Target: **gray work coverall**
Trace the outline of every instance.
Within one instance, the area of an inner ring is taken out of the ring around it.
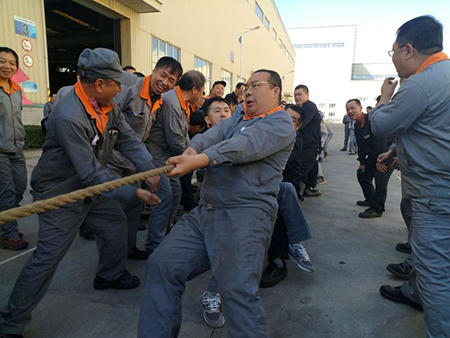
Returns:
[[[108,280],[118,279],[124,271],[127,257],[126,242],[126,219],[119,202],[133,197],[136,189],[134,185],[127,185],[112,191],[67,205],[55,211],[49,211],[39,214],[39,239],[36,250],[26,263],[17,280],[6,308],[0,310],[0,333],[21,334],[31,319],[31,312],[44,296],[50,284],[59,263],[65,255],[77,233],[83,221],[96,233],[99,259],[96,276]],[[31,183],[34,200],[40,200],[109,181],[114,178],[106,168],[106,161],[114,148],[130,157],[138,171],[154,169],[151,157],[135,133],[124,120],[123,116],[116,107],[107,114],[108,120],[103,135],[97,128],[95,122],[88,113],[73,89],[55,106],[48,120],[48,128],[42,155],[32,175]]]
[[[371,111],[370,115],[373,134],[385,137],[397,136],[397,152],[402,178],[402,194],[404,198],[410,198],[412,208],[411,241],[413,260],[421,302],[425,312],[426,337],[450,337],[450,158],[450,61],[446,60],[432,64],[419,73],[411,76],[402,84],[390,103],[378,106]]]
[[[163,166],[169,157],[181,155],[189,142],[187,109],[189,108],[186,102],[181,102],[179,98],[181,92],[179,87],[175,87],[174,89],[164,94],[161,107],[155,113],[155,120],[150,131],[149,137],[146,139],[145,143],[153,157],[155,165],[159,166]],[[172,193],[172,202],[171,221],[174,221],[181,199],[181,186],[179,178],[175,177],[171,177],[170,182]]]
[[[10,95],[4,91],[4,87],[0,86],[0,211],[7,210],[18,206],[23,197],[27,183],[27,176],[25,159],[23,151],[25,132],[22,122],[22,103],[21,91],[19,87],[11,81],[11,88],[15,87],[15,91]],[[18,225],[17,221],[12,221],[6,223],[0,227],[0,237],[8,239],[18,237]]]
[[[139,136],[142,141],[147,139],[155,117],[155,110],[162,104],[160,95],[153,104],[150,102],[151,80],[151,75],[144,78],[139,78],[135,85],[131,86],[122,86],[122,91],[114,100],[124,115],[126,121],[129,125]],[[150,215],[146,249],[152,253],[165,237],[169,222],[172,206],[172,192],[169,179],[164,175],[160,175],[160,187],[157,194],[161,200],[160,204],[152,207]],[[123,205],[123,209],[127,217],[128,229],[128,251],[136,246],[136,239],[143,206],[143,202],[136,198],[132,198]],[[115,172],[122,176],[126,176],[134,173],[135,169],[133,164],[122,154],[115,150],[112,155],[108,160],[108,167]]]
[[[264,256],[269,244],[278,207],[276,197],[282,178],[282,173],[294,144],[295,132],[289,115],[282,110],[266,116],[243,120],[244,113],[234,113],[231,117],[204,133],[196,136],[189,145],[199,153],[203,152],[210,160],[202,186],[199,206],[182,218],[148,260],[139,323],[138,337],[166,338],[178,336],[181,325],[182,295],[187,281],[211,268],[218,282],[229,337],[262,338],[267,336],[265,316],[260,297],[256,296],[261,276]]]

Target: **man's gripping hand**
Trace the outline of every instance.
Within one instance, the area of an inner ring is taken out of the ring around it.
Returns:
[[[159,197],[155,194],[145,189],[137,189],[135,192],[135,197],[136,197],[148,205],[157,205],[162,202],[161,201]]]
[[[145,180],[146,185],[149,187],[150,191],[151,192],[156,193],[159,189],[161,180],[160,176],[153,176],[155,177],[150,177]]]
[[[166,174],[169,177],[179,177],[191,172],[196,169],[203,168],[209,165],[209,158],[204,154],[193,155],[195,154],[189,155],[183,153],[182,155],[169,158],[165,164],[172,164],[176,166],[173,170]]]

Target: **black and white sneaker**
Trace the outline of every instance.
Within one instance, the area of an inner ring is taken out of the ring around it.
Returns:
[[[210,326],[214,328],[218,328],[222,327],[225,323],[225,319],[222,313],[220,295],[219,293],[211,293],[207,291],[203,293],[202,303],[203,317],[206,323]]]

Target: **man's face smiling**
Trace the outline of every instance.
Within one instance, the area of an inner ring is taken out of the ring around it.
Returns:
[[[174,88],[176,82],[178,79],[176,75],[170,73],[167,68],[159,68],[153,70],[151,78],[151,87],[154,94],[160,95]]]
[[[213,88],[212,92],[213,96],[214,97],[218,96],[219,97],[223,97],[224,93],[224,86],[221,84],[216,84]]]

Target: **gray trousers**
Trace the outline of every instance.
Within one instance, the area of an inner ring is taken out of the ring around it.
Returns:
[[[416,274],[414,269],[408,281],[404,282],[401,286],[401,291],[403,295],[412,301],[418,303],[422,302],[420,300],[419,293],[417,287]],[[412,228],[411,229],[412,212],[411,199],[407,198],[402,198],[400,206],[401,213],[404,221],[408,229],[408,244],[412,243],[411,242],[411,238]],[[409,255],[406,261],[410,266],[414,266],[412,255]]]
[[[411,240],[414,267],[416,272],[417,285],[425,315],[426,333],[426,338],[435,338],[450,337],[450,202],[448,198],[435,199],[411,199],[412,209],[413,213],[411,225],[412,229]]]
[[[14,154],[0,153],[0,211],[7,210],[18,206],[23,197],[27,184],[27,175],[25,158],[22,151],[21,151]],[[12,221],[0,226],[0,237],[3,237],[7,239],[18,237],[18,225],[17,221]]]
[[[224,313],[227,320],[228,337],[239,338],[261,338],[268,337],[264,311],[261,299],[257,294],[262,271],[264,256],[269,244],[274,221],[268,214],[260,209],[247,207],[209,210],[204,206],[198,206],[182,218],[148,260],[139,321],[138,337],[164,338],[177,337],[181,328],[182,314],[182,296],[187,281],[211,268],[217,279]]]
[[[118,279],[124,271],[127,257],[126,244],[126,220],[119,202],[102,196],[71,204],[54,211],[49,211],[39,215],[39,238],[36,249],[23,268],[16,282],[6,307],[0,311],[0,333],[22,334],[26,326],[31,320],[31,313],[44,296],[49,287],[58,265],[69,249],[83,221],[94,231],[97,239],[97,245],[99,258],[96,275],[101,278],[108,280]]]

